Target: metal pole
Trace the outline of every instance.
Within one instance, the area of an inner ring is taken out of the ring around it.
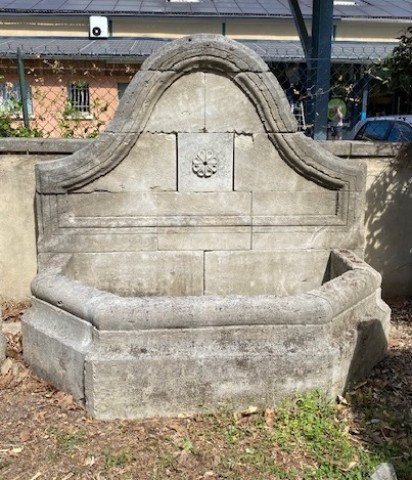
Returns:
[[[327,138],[328,106],[330,86],[331,60],[332,35],[333,27],[333,0],[313,0],[312,31],[312,82],[313,88],[312,92],[314,96],[314,116],[313,120],[314,130],[314,139],[319,140],[324,140]]]
[[[22,106],[23,118],[25,128],[30,129],[29,115],[27,101],[27,95],[28,91],[25,79],[24,62],[21,53],[20,49],[18,47],[17,53],[18,75],[19,80],[20,96],[22,102]]]
[[[301,10],[298,0],[288,0],[290,8],[294,18],[295,25],[297,29],[306,60],[308,60],[310,56],[311,46],[311,40],[307,30],[306,26]]]

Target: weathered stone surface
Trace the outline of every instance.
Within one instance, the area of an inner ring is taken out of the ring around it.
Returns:
[[[290,108],[283,91],[279,83],[271,73],[264,73],[260,74],[249,72],[242,72],[235,77],[234,81],[245,93],[249,97],[256,108],[267,133],[297,132],[297,123],[295,118],[290,112]]]
[[[255,107],[250,100],[240,88],[229,79],[222,76],[210,74],[205,74],[205,127],[207,132],[232,132],[243,133],[264,132],[263,125]]]
[[[259,216],[272,217],[288,215],[300,216],[309,215],[328,215],[335,216],[337,210],[338,200],[338,195],[336,191],[323,189],[319,188],[319,192],[306,192],[302,191],[290,192],[276,192],[270,191],[262,192],[254,191],[252,197],[252,202],[253,206],[252,213],[253,216]],[[271,224],[270,220],[265,224]]]
[[[190,250],[194,251],[199,250],[247,250],[251,249],[251,227],[238,227],[192,227],[158,228],[158,250]]]
[[[168,44],[160,51],[155,52],[151,57],[146,60],[142,66],[142,71],[172,71],[185,72],[194,68],[206,71],[217,71],[229,76],[241,71],[264,72],[268,72],[268,67],[264,61],[256,54],[246,47],[241,44],[236,44],[236,48],[232,41],[225,37],[219,35],[203,34],[198,34],[182,38]]]
[[[276,248],[280,250],[284,250],[321,249],[330,250],[334,248],[336,244],[340,244],[345,242],[347,248],[353,251],[359,250],[358,256],[363,257],[363,249],[358,247],[363,243],[363,229],[355,226],[351,233],[351,241],[347,241],[347,230],[346,226],[339,226],[327,228],[323,225],[317,226],[309,226],[256,226],[252,227],[252,246],[253,250],[272,250]]]
[[[235,135],[235,150],[236,166],[234,178],[234,190],[239,191],[271,191],[294,192],[300,191],[311,192],[318,192],[321,188],[316,183],[308,182],[306,178],[290,167],[280,155],[278,150],[266,134],[256,134],[252,135]]]
[[[334,357],[338,352],[326,341],[327,335],[319,335],[319,329],[308,326],[283,326],[236,327],[232,328],[218,327],[210,329],[162,330],[129,333],[128,339],[121,339],[118,334],[105,332],[98,337],[86,361],[85,378],[87,409],[93,415],[103,419],[157,416],[160,411],[165,416],[175,416],[180,413],[209,412],[224,404],[227,408],[244,409],[251,405],[261,407],[272,405],[292,392],[300,392],[319,387],[328,390]]]
[[[375,341],[373,348],[382,357],[386,342],[385,332],[380,327],[389,325],[389,311],[376,302],[379,280],[372,269],[351,254],[334,252],[331,259],[332,270],[342,272],[339,276],[308,294],[282,298],[271,296],[250,296],[121,298],[71,280],[59,272],[67,259],[67,255],[49,264],[55,271],[40,273],[34,285],[34,294],[45,301],[35,300],[34,307],[24,318],[24,336],[28,353],[38,373],[79,398],[84,384],[86,407],[91,414],[103,419],[140,417],[212,410],[222,403],[234,408],[243,408],[251,404],[264,406],[298,391],[320,387],[331,395],[342,392],[350,378],[356,378],[357,369],[372,368],[364,341],[368,338]],[[56,351],[46,372],[41,371],[41,365],[49,365],[46,345],[56,343]],[[70,352],[67,346],[82,339],[81,351]],[[64,316],[64,326],[56,329],[56,309]],[[58,366],[61,358],[61,368],[73,372],[62,382]],[[89,341],[89,328],[93,329],[93,342]]]
[[[77,400],[84,401],[84,362],[92,341],[92,325],[51,304],[43,302],[37,299],[33,299],[32,306],[23,316],[22,331],[24,358],[29,362],[36,374],[52,383],[58,388],[71,393]]]
[[[103,176],[82,188],[78,191],[84,192],[99,191],[103,192],[142,191],[176,191],[177,187],[176,180],[176,166],[177,162],[176,153],[176,135],[142,133],[139,137],[136,142],[122,162],[108,175]]]
[[[205,74],[201,72],[197,72],[182,77],[178,79],[166,90],[157,103],[146,125],[145,130],[149,132],[199,132],[204,131],[205,125]]]
[[[66,275],[85,284],[122,296],[170,296],[203,295],[203,254],[199,252],[138,252],[134,253],[79,254],[73,255],[65,269]]]
[[[388,463],[381,463],[376,469],[373,473],[370,478],[372,480],[397,480],[397,476],[394,468],[392,464]]]
[[[116,233],[112,232],[112,228],[89,228],[75,229],[75,233],[71,237],[63,236],[57,236],[44,243],[40,241],[38,250],[39,256],[39,263],[42,264],[41,259],[43,255],[51,252],[56,253],[65,253],[68,251],[77,252],[92,253],[97,251],[102,253],[113,252],[114,246],[117,252],[123,252],[153,251],[157,249],[158,240],[158,236],[153,227],[148,227],[143,229],[126,227]]]
[[[358,224],[349,238],[346,234],[346,227],[337,227],[333,230],[320,227],[301,227],[304,232],[303,237],[288,234],[283,227],[275,232],[273,227],[254,227],[254,249],[290,248],[295,249],[305,245],[309,247],[332,248],[345,242],[346,248],[355,251],[382,274],[382,289],[384,298],[399,294],[408,295],[412,293],[412,268],[409,260],[409,239],[412,233],[412,221],[408,221],[408,198],[404,194],[411,180],[411,169],[396,156],[405,147],[398,144],[392,144],[390,149],[373,143],[370,151],[358,152],[367,167],[365,254],[357,247],[363,243],[363,225]],[[14,272],[3,279],[0,289],[6,298],[21,299],[30,295],[30,284],[37,271],[36,250],[36,238],[33,205],[33,198],[35,190],[34,164],[56,159],[56,153],[67,155],[92,142],[92,139],[60,139],[55,146],[55,139],[34,139],[5,138],[0,140],[1,161],[0,174],[3,179],[14,174],[21,180],[2,184],[1,203],[5,208],[0,212],[1,220],[5,225],[10,215],[10,205],[21,213],[13,215],[13,230],[15,234],[11,238],[8,229],[0,231],[0,242],[2,246],[1,263],[3,271]],[[119,251],[156,250],[156,235],[148,242],[150,235],[145,236],[143,241],[124,228],[122,235],[76,235],[78,241],[59,235],[59,242],[50,242],[50,249],[60,252],[67,252],[69,248],[79,251],[113,251],[113,244]],[[340,156],[343,163],[350,162],[351,141],[324,141],[316,144]],[[388,204],[387,191],[393,192],[393,201]],[[242,139],[252,139],[251,135],[238,135]],[[250,179],[259,168],[250,169]],[[22,257],[17,264],[14,260],[17,255]],[[24,240],[24,244],[19,246],[18,239]],[[297,228],[289,226],[291,233]],[[39,251],[45,250],[40,243]],[[239,170],[239,151],[237,166]],[[281,184],[282,174],[278,179]]]
[[[121,192],[113,194],[106,192],[95,192],[92,197],[88,194],[78,194],[59,197],[59,215],[63,217],[61,225],[67,227],[76,226],[77,222],[90,223],[90,226],[97,226],[100,220],[102,227],[105,223],[105,219],[116,219],[120,220],[130,218],[152,217],[152,225],[158,225],[157,218],[166,217],[191,216],[195,217],[208,216],[250,215],[250,194],[245,192],[155,192]],[[135,222],[136,227],[140,222]]]
[[[323,281],[328,279],[328,272],[327,267],[330,251],[291,251],[286,255],[281,251],[260,251],[234,252],[205,252],[205,295],[272,295],[281,296],[292,295],[320,287]]]
[[[6,161],[0,162],[0,216],[1,220],[0,247],[0,270],[2,274],[0,278],[0,295],[7,299],[10,298],[19,300],[30,296],[30,282],[37,272],[36,255],[36,244],[35,221],[33,214],[33,199],[35,194],[34,175],[34,165],[33,158],[26,156],[9,155]],[[24,265],[24,272],[22,276],[21,265]]]
[[[229,133],[206,133],[196,134],[178,133],[178,149],[179,153],[178,170],[178,189],[181,192],[194,191],[233,191],[233,135]]]

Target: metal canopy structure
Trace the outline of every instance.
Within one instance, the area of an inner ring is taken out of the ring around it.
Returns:
[[[0,0],[0,14],[5,15],[27,14],[32,15],[51,15],[55,14],[68,15],[90,15],[97,14],[115,16],[173,16],[180,17],[185,16],[263,18],[291,18],[291,12],[286,0],[193,0],[189,1],[179,0]],[[411,18],[411,9],[410,0],[358,0],[352,2],[348,0],[334,5],[334,12],[335,18],[351,18],[366,19],[371,18],[392,19],[397,18],[402,19]],[[312,0],[299,0],[298,2],[303,16],[308,19],[312,17],[313,9]]]
[[[8,37],[0,37],[0,58],[15,58],[19,48],[24,59],[52,58],[57,59],[73,59],[77,60],[98,59],[114,61],[136,61],[141,62],[170,39],[138,38],[115,38],[94,40],[87,38],[33,37]],[[366,63],[383,58],[392,52],[397,43],[391,42],[372,42],[334,41],[332,45],[332,62],[353,64],[354,63]],[[299,40],[239,40],[257,53],[267,62],[305,62],[305,54]]]
[[[307,30],[303,15],[298,0],[289,0],[290,7],[294,18],[295,23],[306,59],[308,72],[309,86],[312,93],[313,105],[311,109],[310,119],[313,124],[313,135],[314,139],[323,140],[327,138],[328,110],[328,105],[330,85],[331,60],[332,44],[333,16],[333,10],[334,4],[333,0],[313,0],[312,23],[312,32],[310,36]]]

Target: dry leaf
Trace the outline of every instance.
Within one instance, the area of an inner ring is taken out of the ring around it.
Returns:
[[[23,448],[21,447],[15,447],[8,451],[10,457],[16,457],[22,452]]]
[[[265,416],[264,414],[266,425],[269,427],[273,427],[274,423],[274,410],[269,408],[268,407],[265,411]]]
[[[20,441],[24,443],[30,440],[31,439],[31,435],[30,431],[26,430],[25,430],[20,433]]]
[[[1,375],[5,376],[6,375],[11,371],[13,365],[13,361],[9,358],[6,358],[6,359],[3,363],[0,370]]]

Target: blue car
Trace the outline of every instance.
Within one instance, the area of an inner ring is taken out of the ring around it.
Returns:
[[[412,142],[412,115],[405,115],[403,116],[393,116],[371,117],[361,121],[355,126],[352,138],[354,140],[369,141],[394,142]]]

